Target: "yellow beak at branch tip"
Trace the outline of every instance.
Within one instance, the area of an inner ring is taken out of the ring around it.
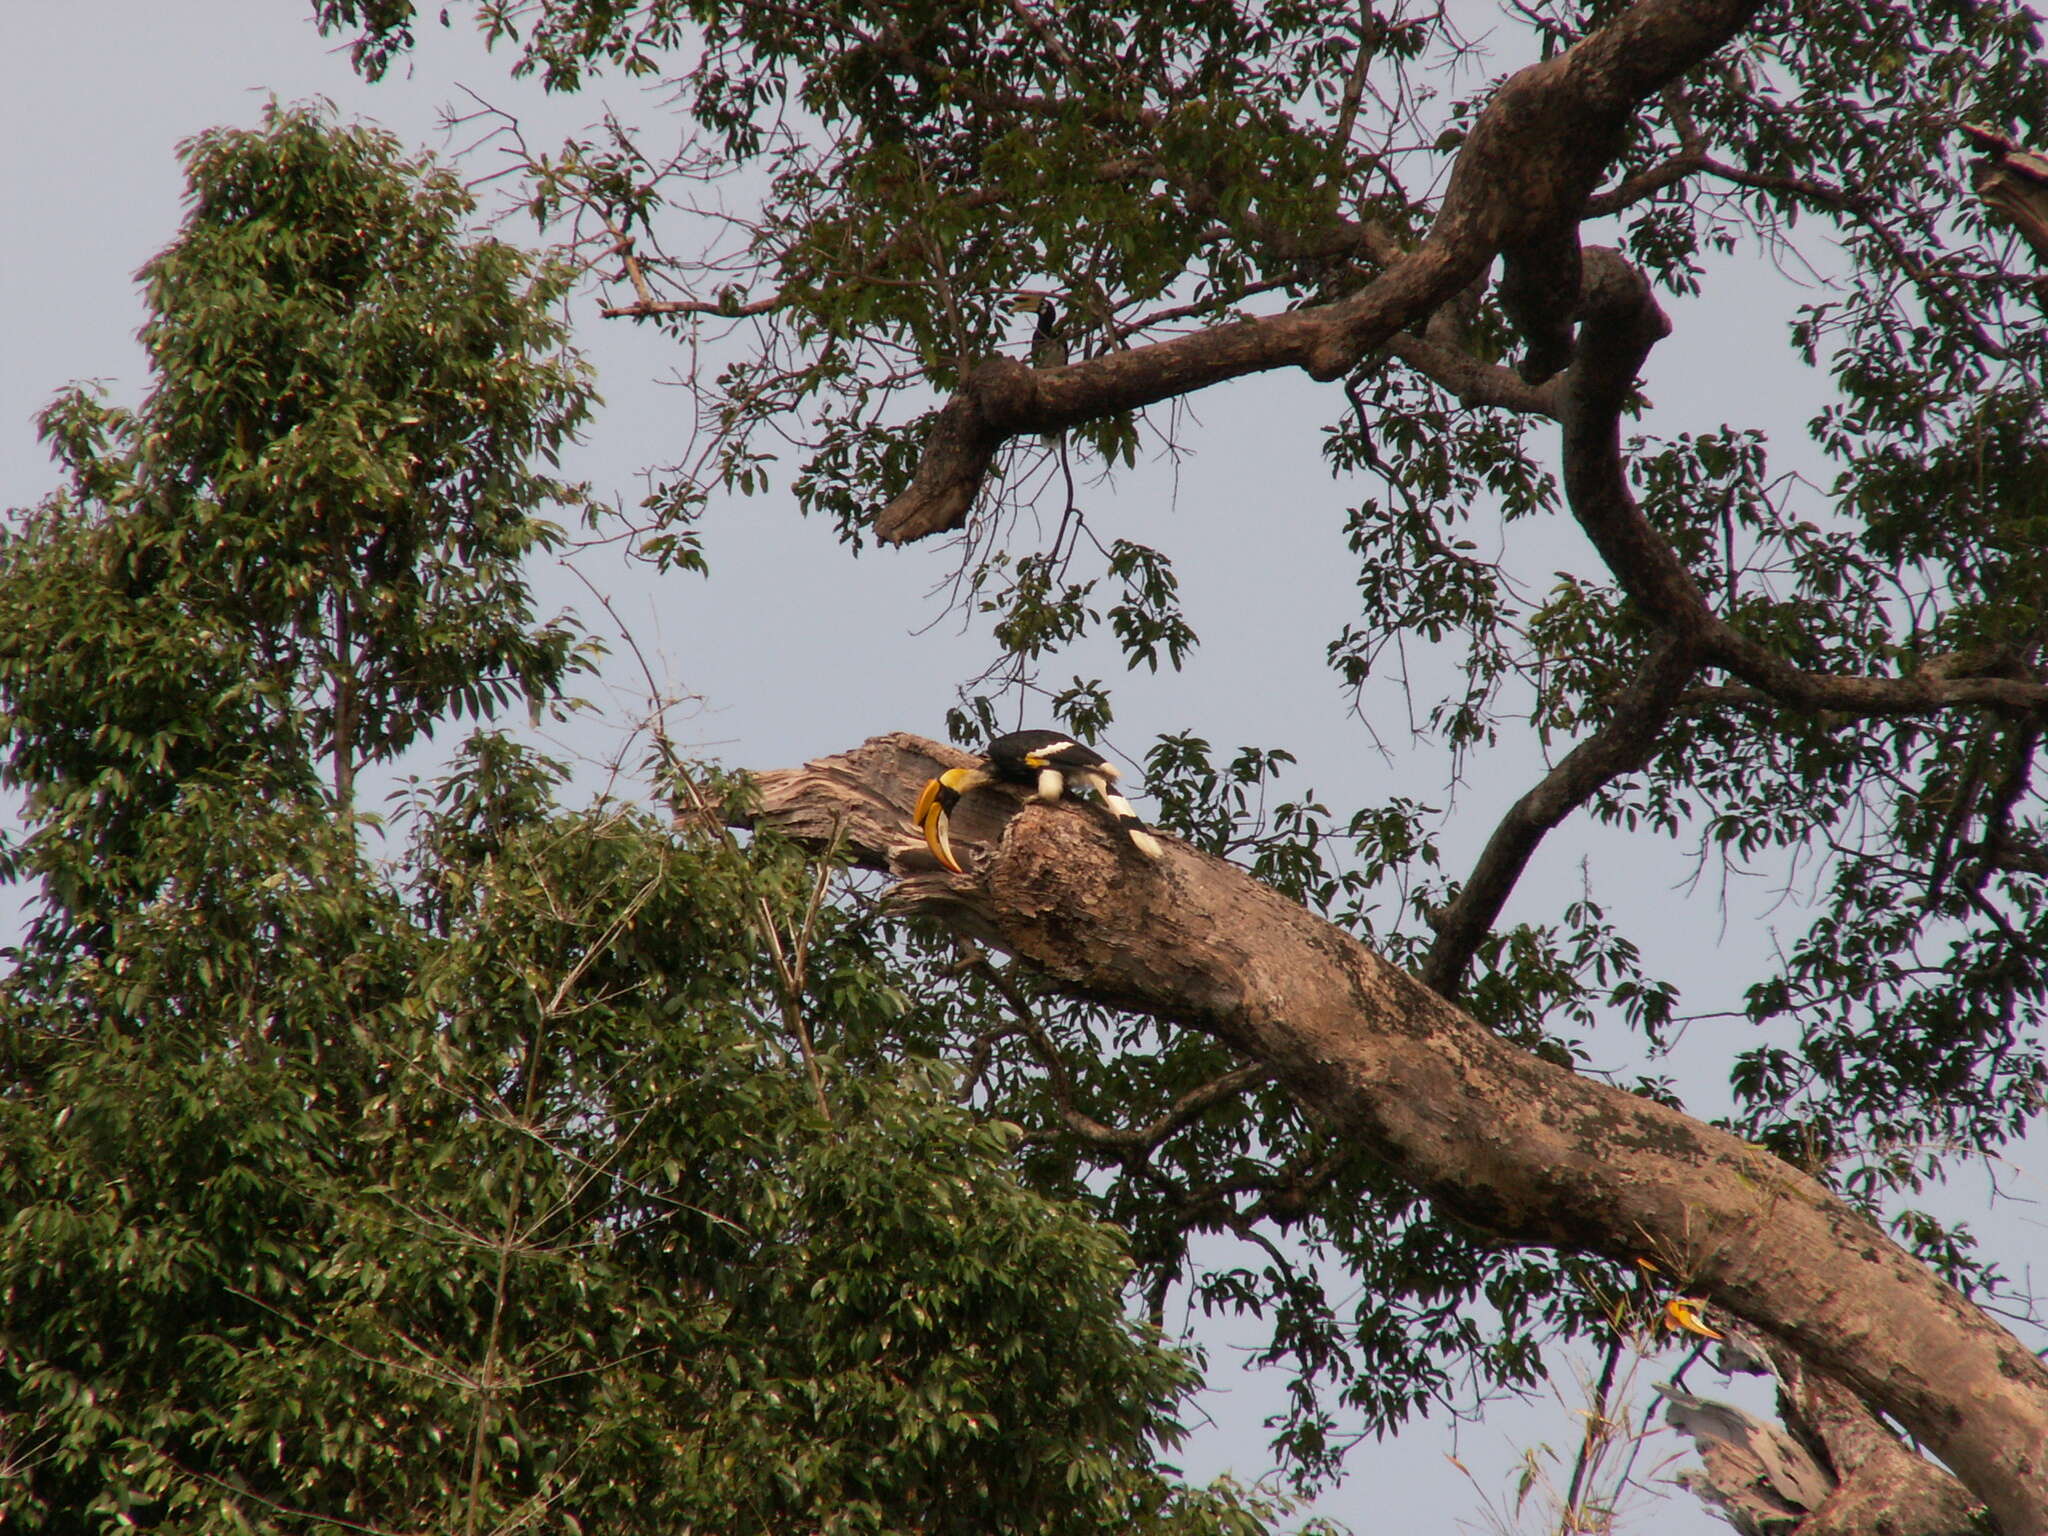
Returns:
[[[944,866],[956,873],[965,873],[951,851],[947,813],[942,801],[942,783],[935,777],[925,785],[916,803],[913,819],[920,829],[931,852]]]
[[[1706,1324],[1700,1315],[1706,1304],[1703,1298],[1675,1297],[1666,1303],[1662,1318],[1667,1327],[1709,1339],[1722,1340],[1726,1336]]]

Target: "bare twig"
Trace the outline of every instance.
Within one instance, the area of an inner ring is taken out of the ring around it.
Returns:
[[[1564,757],[1536,786],[1522,796],[1498,825],[1457,896],[1434,917],[1438,936],[1417,976],[1426,984],[1446,996],[1456,996],[1465,970],[1511,894],[1541,838],[1616,777],[1640,768],[1648,759],[1698,664],[1696,649],[1682,641],[1668,638],[1650,655],[1641,672],[1619,696],[1608,722]]]

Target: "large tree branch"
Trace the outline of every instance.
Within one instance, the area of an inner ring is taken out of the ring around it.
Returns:
[[[2048,264],[2048,155],[2025,148],[1992,128],[1966,123],[1961,130],[1983,157],[1972,165],[1972,183],[1982,200],[2012,223],[2040,261]]]
[[[1535,391],[1564,422],[1567,493],[1597,548],[1610,565],[1636,574],[1631,593],[1658,618],[1705,610],[1704,597],[1682,564],[1637,512],[1622,475],[1619,422],[1647,353],[1670,329],[1640,276],[1618,253],[1597,246],[1582,253],[1582,332],[1577,359],[1569,375]],[[1493,833],[1465,884],[1436,917],[1437,937],[1420,972],[1422,982],[1445,997],[1456,997],[1466,970],[1544,836],[1613,779],[1643,766],[1697,669],[1706,645],[1695,624],[1667,623],[1642,672],[1618,698],[1608,723],[1576,747],[1512,807]]]
[[[1789,1529],[1796,1519],[1796,1536],[1954,1536],[1972,1529],[1980,1507],[1949,1472],[1909,1449],[1862,1401],[1775,1341],[1743,1337],[1739,1331],[1723,1352],[1723,1367],[1775,1378],[1783,1430],[1730,1404],[1703,1400],[1660,1385],[1669,1402],[1667,1422],[1696,1439],[1705,1468],[1681,1473],[1677,1479],[1744,1528]]]
[[[1171,842],[1158,864],[1140,859],[1105,820],[1082,807],[1027,804],[997,789],[968,796],[955,819],[955,846],[981,855],[965,878],[938,870],[908,818],[920,785],[961,755],[913,736],[889,735],[802,769],[760,775],[761,819],[789,836],[841,846],[899,878],[893,901],[1028,960],[1067,992],[1193,1027],[1264,1065],[1329,1132],[1378,1157],[1449,1213],[1511,1241],[1627,1258],[1646,1253],[1692,1289],[1785,1343],[1926,1443],[2003,1521],[2006,1536],[2048,1536],[2048,1366],[1813,1179],[1729,1134],[1512,1048],[1364,946],[1225,863]]]
[[[1503,408],[1525,414],[1559,417],[1562,412],[1561,380],[1554,379],[1541,386],[1530,385],[1517,371],[1485,362],[1435,334],[1439,329],[1434,320],[1423,336],[1403,331],[1388,340],[1386,352],[1456,396],[1462,406]]]
[[[1575,748],[1504,816],[1460,892],[1435,919],[1438,935],[1420,973],[1424,983],[1447,997],[1455,996],[1465,971],[1543,837],[1608,782],[1647,763],[1663,726],[1677,709],[1718,696],[1732,703],[1763,701],[1851,715],[1923,712],[1975,703],[2038,711],[2048,710],[2048,690],[2007,655],[1933,659],[1910,679],[1849,677],[1804,673],[1731,627],[1712,611],[1701,588],[1668,541],[1644,518],[1627,485],[1621,443],[1621,422],[1648,352],[1670,329],[1642,275],[1613,250],[1592,246],[1583,252],[1578,356],[1568,376],[1535,390],[1508,374],[1403,336],[1393,350],[1441,381],[1458,381],[1502,404],[1519,386],[1529,406],[1562,417],[1566,495],[1578,521],[1624,589],[1658,625],[1662,636],[1641,676],[1623,692],[1607,725]],[[1712,662],[1758,681],[1758,690],[1686,689],[1702,664]]]
[[[1977,1505],[1953,1477],[1914,1453],[1855,1396],[1783,1349],[1774,1349],[1780,1384],[1780,1405],[1788,1424],[1823,1445],[1839,1482],[1833,1492],[1799,1530],[1799,1536],[1863,1536],[1876,1531],[1894,1532],[1898,1536],[1948,1536],[1970,1529]]]
[[[1679,703],[1689,709],[1768,709],[1792,708],[1818,715],[1853,719],[1933,714],[1964,707],[1989,708],[2038,714],[2048,712],[2048,684],[1995,675],[1944,677],[1916,673],[1900,678],[1805,673],[1788,667],[1789,683],[1781,688],[1734,685],[1707,685],[1686,690]]]
[[[1327,305],[1242,321],[1047,371],[993,358],[967,373],[954,397],[936,414],[924,454],[909,486],[878,513],[874,529],[883,542],[902,543],[957,527],[964,522],[999,447],[1015,435],[1063,431],[1082,422],[1175,398],[1232,378],[1282,367],[1299,367],[1318,379],[1337,379],[1398,332],[1412,327],[1503,255],[1502,301],[1530,343],[1524,378],[1539,383],[1569,359],[1571,316],[1580,294],[1577,223],[1638,102],[1718,48],[1750,18],[1760,0],[1643,0],[1563,54],[1511,76],[1482,111],[1452,170],[1441,209],[1423,241],[1359,290]]]
[[[1013,436],[1064,431],[1086,421],[1189,394],[1229,379],[1292,365],[1323,379],[1337,378],[1375,346],[1461,288],[1484,267],[1484,258],[1470,256],[1427,242],[1358,292],[1334,304],[1237,322],[1043,371],[1003,357],[986,360],[965,376],[955,396],[937,412],[912,483],[877,514],[876,536],[885,542],[904,544],[963,524],[998,449]]]

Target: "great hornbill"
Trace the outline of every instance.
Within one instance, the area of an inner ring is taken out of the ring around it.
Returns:
[[[951,769],[928,782],[916,802],[914,818],[934,855],[951,871],[964,872],[950,848],[949,817],[962,796],[993,782],[1030,786],[1037,800],[1058,804],[1071,788],[1092,789],[1116,820],[1131,844],[1146,857],[1158,859],[1164,851],[1128,802],[1115,789],[1121,772],[1092,749],[1053,730],[1024,730],[991,740],[982,762],[971,767]]]

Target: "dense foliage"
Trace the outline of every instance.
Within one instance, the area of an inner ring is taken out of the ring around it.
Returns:
[[[561,769],[494,730],[475,729],[444,776],[408,796],[389,859],[353,789],[427,732],[519,699],[552,711],[580,650],[569,625],[535,623],[520,558],[558,536],[541,514],[584,498],[538,471],[587,411],[590,391],[552,312],[566,274],[466,230],[467,195],[381,134],[274,107],[258,130],[209,132],[185,148],[192,200],[184,231],[148,269],[153,392],[132,413],[69,392],[46,419],[70,483],[0,537],[0,747],[27,824],[7,859],[37,904],[0,996],[0,1513],[18,1531],[1194,1532],[1259,1530],[1261,1505],[1180,1485],[1160,1463],[1194,1367],[1126,1314],[1123,1238],[1017,1177],[1015,1127],[956,1105],[948,1068],[902,1049],[910,1003],[872,927],[820,902],[825,873],[769,838],[738,843],[720,825],[727,785],[667,764],[657,799],[679,813],[564,800]]]
[[[289,1511],[481,1531],[536,1515],[637,1529],[715,1525],[1062,1529],[1235,1519],[1156,1463],[1187,1366],[1121,1318],[1122,1267],[1157,1319],[1178,1284],[1202,1307],[1262,1313],[1297,1387],[1283,1439],[1305,1479],[1331,1472],[1345,1438],[1540,1376],[1550,1342],[1608,1328],[1620,1278],[1580,1256],[1509,1248],[1433,1212],[1395,1172],[1307,1124],[1274,1084],[1200,1037],[1050,995],[1027,974],[835,898],[789,849],[727,841],[698,778],[662,764],[664,819],[612,804],[565,809],[550,767],[488,733],[408,812],[406,852],[371,862],[356,780],[455,715],[554,704],[579,655],[572,627],[534,623],[518,564],[584,496],[541,471],[590,405],[549,306],[574,290],[569,271],[460,234],[467,199],[381,138],[281,112],[261,131],[198,140],[188,229],[149,271],[156,391],[133,413],[67,393],[45,421],[71,482],[0,544],[0,733],[30,820],[7,859],[40,896],[4,1000],[6,1454],[31,1518],[286,1521]],[[1334,811],[1294,787],[1288,743],[1227,747],[1198,699],[1143,764],[1161,822],[1371,939],[1508,1038],[1561,1062],[1632,1039],[1631,1087],[1675,1098],[1660,1052],[1719,1028],[1733,1127],[1863,1202],[1981,1299],[2008,1282],[1913,1198],[1955,1162],[1994,1155],[2042,1109],[2048,946],[2040,704],[1999,703],[1993,682],[2041,687],[2048,630],[2048,339],[2036,262],[1972,189],[1963,123],[2048,141],[2048,77],[2038,16],[2020,3],[1778,1],[1629,119],[1584,222],[1668,297],[1729,292],[1766,260],[1813,283],[1769,369],[1806,369],[1828,400],[1805,422],[1753,420],[1745,390],[1685,431],[1626,444],[1633,501],[1755,667],[1701,666],[1662,704],[1642,760],[1581,787],[1569,810],[1785,892],[1769,957],[1702,1000],[1644,965],[1645,913],[1503,890],[1468,932],[1479,872],[1447,867],[1448,787],[1477,772],[1520,783],[1611,729],[1666,654],[1672,628],[1596,550],[1538,534],[1578,516],[1518,316],[1482,281],[1330,382],[1327,527],[1355,565],[1358,604],[1328,639],[1325,698],[1414,723],[1442,771]],[[863,552],[920,461],[941,395],[1031,343],[1016,306],[1051,296],[1065,353],[1083,365],[1361,295],[1432,227],[1450,170],[1500,81],[1631,9],[1615,0],[1472,6],[995,0],[316,1],[376,77],[431,23],[476,22],[516,69],[561,92],[646,82],[590,135],[525,163],[528,208],[609,284],[612,309],[687,346],[700,429],[636,530],[654,560],[692,565],[704,506],[775,485]],[[959,536],[960,600],[989,646],[951,721],[964,740],[1028,716],[1095,738],[1114,718],[1098,638],[1133,669],[1181,668],[1200,644],[1168,551],[1131,538],[1111,497],[1154,444],[1200,448],[1165,389],[1007,444]],[[1873,685],[1773,693],[1759,674]],[[1091,1340],[1066,1357],[1018,1341]]]
[[[1216,0],[1054,7],[981,0],[827,0],[800,6],[479,0],[467,10],[520,71],[581,91],[609,72],[658,85],[643,107],[683,148],[655,153],[632,113],[528,166],[534,212],[622,261],[618,305],[719,358],[695,377],[707,448],[653,505],[670,540],[709,497],[767,484],[772,442],[804,446],[788,488],[859,548],[918,460],[931,397],[1017,337],[1015,299],[1056,294],[1074,359],[1358,292],[1428,225],[1444,170],[1498,80],[1626,8],[1606,1],[1479,8]],[[2048,74],[2037,17],[2019,4],[1857,5],[1787,0],[1636,115],[1588,218],[1668,295],[1742,284],[1743,262],[1805,267],[1817,284],[1772,367],[1823,371],[1834,396],[1811,422],[1752,423],[1740,398],[1684,435],[1630,444],[1635,495],[1722,618],[1796,668],[1886,678],[2039,675],[2048,626],[2048,465],[2040,295],[2027,252],[1971,193],[1959,125],[1983,120],[2036,143],[2048,136]],[[1775,916],[1782,950],[1735,990],[1727,1059],[1740,1130],[1889,1211],[1955,1158],[1993,1152],[2041,1109],[2048,942],[2038,709],[1805,710],[1708,677],[1674,706],[1643,769],[1603,783],[1584,808],[1605,822],[1814,894]],[[1203,1042],[1053,1000],[999,1048],[997,979],[970,967],[949,1007],[990,1109],[1038,1127],[1033,1177],[1094,1192],[1133,1236],[1154,1290],[1186,1277],[1208,1305],[1266,1310],[1302,1384],[1289,1440],[1306,1468],[1323,1465],[1339,1426],[1381,1428],[1458,1385],[1529,1380],[1545,1333],[1587,1324],[1598,1289],[1571,1259],[1503,1252],[1423,1210],[1395,1177],[1326,1143],[1266,1089],[1226,1097],[1145,1153],[1074,1126],[1140,1127],[1234,1065]],[[1431,644],[1457,659],[1452,687],[1408,712],[1444,751],[1444,778],[1564,746],[1602,728],[1657,637],[1612,570],[1520,531],[1565,509],[1546,420],[1462,386],[1505,376],[1515,337],[1492,292],[1475,291],[1332,386],[1329,516],[1356,557],[1359,609],[1328,646],[1336,680],[1358,700],[1397,701],[1405,648]],[[1020,689],[1085,737],[1112,717],[1102,683],[1057,672],[1063,652],[1105,627],[1132,667],[1178,666],[1197,640],[1165,551],[1126,541],[1095,474],[1132,464],[1143,432],[1174,433],[1172,419],[1118,412],[1007,450],[961,539],[966,602],[986,615],[996,655],[954,714],[963,739],[1009,719]],[[1145,763],[1165,822],[1426,967],[1445,942],[1432,925],[1461,889],[1439,858],[1443,800],[1430,787],[1331,814],[1307,796],[1269,805],[1285,748],[1216,749],[1193,714]],[[1437,979],[1499,1030],[1561,1060],[1596,1023],[1637,1032],[1647,1074],[1686,1014],[1675,985],[1643,970],[1632,924],[1586,898],[1493,930]],[[408,0],[322,0],[373,76],[411,43]],[[1191,1235],[1280,1226],[1300,1243],[1257,1268],[1213,1272],[1188,1256]],[[1998,1288],[1961,1233],[1907,1210],[1898,1228],[1968,1286]]]

